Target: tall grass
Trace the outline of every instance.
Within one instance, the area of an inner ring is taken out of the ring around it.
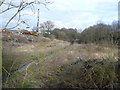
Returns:
[[[58,40],[52,41],[35,37],[33,42],[26,43],[26,38],[24,36],[22,39],[25,39],[25,41],[23,40],[23,43],[20,39],[21,42],[14,42],[14,47],[12,44],[11,39],[9,42],[7,38],[11,38],[12,37],[7,37],[3,42],[3,56],[2,54],[3,62],[3,75],[8,76],[10,72],[15,70],[17,69],[31,59],[34,60],[38,60],[38,63],[33,64],[26,70],[22,72],[19,72],[13,75],[8,79],[6,83],[3,83],[3,87],[12,87],[17,88],[15,87],[24,88],[32,88],[30,87],[39,88],[39,87],[46,88],[44,87],[53,88],[62,88],[60,87],[67,88],[77,88],[81,89],[90,88],[118,88],[119,86],[115,84],[118,82],[118,77],[116,73],[116,63],[115,57],[117,57],[117,51],[116,46],[107,44],[96,45],[94,44],[80,44],[82,45],[76,44],[71,45],[67,44],[64,44],[68,42],[63,42]],[[16,46],[19,44],[21,46]],[[33,45],[33,47],[30,46]]]
[[[116,85],[118,79],[116,74],[115,71],[115,67],[116,67],[114,62],[109,62],[109,60],[106,60],[106,64],[103,59],[100,63],[99,60],[91,60],[87,61],[81,60],[80,60],[76,61],[76,62],[69,65],[66,65],[66,64],[60,67],[59,68],[59,72],[55,73],[57,74],[58,81],[61,81],[55,86],[51,86],[51,85],[49,86],[54,87],[58,86],[58,88],[61,82],[65,85],[64,88],[70,87],[73,88],[77,88],[81,89],[86,88],[95,88],[97,89],[102,88],[100,89],[107,88],[120,88],[118,85]],[[83,63],[84,65],[84,67],[79,67],[79,63]],[[73,68],[77,66],[78,68]]]

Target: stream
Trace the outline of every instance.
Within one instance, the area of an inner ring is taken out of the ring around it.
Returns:
[[[0,81],[4,83],[10,76],[16,74],[18,72],[22,72],[28,69],[31,64],[34,63],[39,62],[36,60],[29,60],[27,63],[19,67],[17,70],[10,72],[10,75],[4,76],[2,76],[2,79],[0,76]]]

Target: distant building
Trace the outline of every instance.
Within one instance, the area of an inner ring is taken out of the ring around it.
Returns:
[[[20,29],[16,32],[19,34],[32,34],[30,31],[22,29]]]
[[[10,30],[6,29],[7,30],[3,30],[2,32],[8,34],[12,33]]]

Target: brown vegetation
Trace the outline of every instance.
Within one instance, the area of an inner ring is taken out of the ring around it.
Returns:
[[[37,62],[32,64],[22,72],[18,72],[13,75],[12,75],[3,83],[3,87],[31,88],[30,87],[38,88],[42,87],[43,88],[47,87],[50,88],[63,88],[61,87],[68,88],[115,88],[119,87],[114,83],[117,83],[117,76],[115,71],[116,63],[118,60],[118,50],[116,46],[108,44],[103,44],[99,45],[93,44],[76,44],[70,45],[70,43],[65,41],[57,40],[53,40],[42,37],[38,37],[25,35],[20,35],[8,34],[10,35],[3,34],[3,76],[8,76],[8,72],[9,73],[16,70],[20,67],[24,66],[30,59],[39,61]],[[30,42],[29,39],[34,39]]]

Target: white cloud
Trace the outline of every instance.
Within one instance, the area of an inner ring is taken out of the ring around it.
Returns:
[[[96,8],[96,7],[100,5],[101,7],[100,3],[107,3],[105,4],[112,3],[116,3],[120,0],[54,0],[54,3],[49,6],[52,10],[64,11],[75,10],[92,10]]]
[[[55,26],[58,28],[62,28],[63,27],[68,28],[69,27],[68,23],[56,20],[57,21],[54,21]]]
[[[119,2],[119,0],[97,0],[100,2],[109,2],[107,3],[111,2],[114,3],[115,2]]]
[[[86,10],[86,9],[89,9],[90,10],[90,9],[93,9],[96,6],[96,2],[95,1],[94,2],[91,2],[91,0],[89,1],[88,0],[86,1],[86,0],[55,0],[55,2],[53,4],[49,6],[51,8],[51,10],[58,10],[58,11],[72,11],[72,10],[84,10],[84,9]],[[90,4],[91,4],[91,5]],[[90,5],[90,6],[89,5]]]
[[[21,15],[28,15],[35,16],[36,14],[37,13],[30,11],[32,10],[25,10],[21,12]]]
[[[97,21],[100,20],[104,21],[105,23],[109,23],[113,21],[114,20],[116,20],[117,16],[117,5],[119,0],[88,0],[90,1],[86,0],[54,0],[55,2],[51,5],[49,6],[50,8],[53,13],[59,13],[60,15],[56,14],[59,16],[55,16],[56,18],[56,19],[60,17],[61,19],[62,25],[59,26],[64,26],[63,23],[67,24],[67,26],[75,27],[79,27],[80,26],[84,28],[85,24],[87,26],[91,25],[96,24]],[[114,18],[111,18],[112,14]],[[66,22],[68,21],[69,23]],[[104,7],[103,5],[104,3]],[[66,15],[65,13],[66,11]],[[63,21],[62,19],[63,17]],[[112,5],[114,6],[111,6]],[[60,22],[60,19],[59,20]]]
[[[49,11],[42,6],[36,6],[36,9],[40,8],[40,23],[44,22],[48,20],[50,20],[54,22],[56,26],[57,27],[61,28],[63,27],[70,28],[68,27],[79,28],[84,28],[89,26],[90,25],[97,24],[95,23],[99,20],[101,20],[106,23],[110,23],[114,20],[117,20],[117,9],[118,1],[120,0],[51,0],[55,2],[53,4],[49,4],[48,7],[51,10]],[[31,25],[36,25],[37,19],[37,10],[35,14],[29,9],[27,11],[27,9],[23,11],[22,14],[29,14],[29,15],[24,17],[23,19],[24,19],[28,18]],[[27,0],[30,1],[32,0]]]

